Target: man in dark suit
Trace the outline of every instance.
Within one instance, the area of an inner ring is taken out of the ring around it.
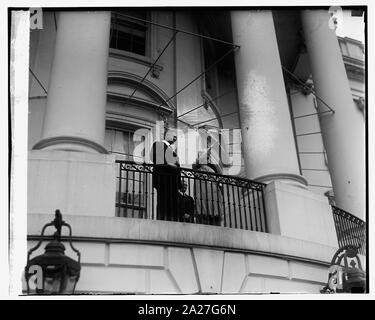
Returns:
[[[173,150],[172,145],[176,142],[177,138],[175,135],[168,139],[168,135],[166,133],[166,140],[154,142],[151,152],[151,157],[154,164],[153,171],[153,186],[157,191],[157,220],[164,220],[177,221],[179,217],[178,199],[179,195],[178,191],[182,186],[180,172],[180,166],[178,157],[175,151]]]

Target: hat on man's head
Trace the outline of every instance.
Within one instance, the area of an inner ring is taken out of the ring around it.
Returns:
[[[175,142],[177,139],[177,130],[176,128],[172,128],[170,127],[166,129],[164,133],[164,139],[169,142],[171,141]]]

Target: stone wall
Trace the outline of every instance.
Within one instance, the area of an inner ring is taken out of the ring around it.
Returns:
[[[81,276],[76,289],[76,293],[164,294],[269,293],[273,292],[288,293],[318,293],[327,280],[327,271],[330,260],[336,249],[315,243],[264,233],[218,227],[180,223],[126,218],[75,216],[65,215],[64,219],[72,225],[75,246],[80,250],[82,267]],[[30,214],[28,227],[29,247],[33,246],[43,224],[53,219],[53,215]],[[75,254],[66,242],[66,254],[74,258]],[[43,244],[33,256],[43,252]]]
[[[82,265],[81,276],[76,289],[76,293],[100,293],[181,294],[214,294],[221,293],[225,294],[248,293],[318,293],[327,279],[327,267],[320,265],[255,254],[238,253],[233,251],[173,246],[166,246],[130,243],[94,243],[82,242],[75,245],[82,253]],[[66,243],[66,254],[74,259],[75,255]],[[30,241],[29,247],[33,246],[36,242]]]

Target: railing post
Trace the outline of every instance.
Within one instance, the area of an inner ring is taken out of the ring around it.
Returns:
[[[261,231],[268,232],[267,217],[266,212],[265,201],[264,197],[265,185],[263,185],[261,191],[262,203],[263,207],[263,211],[264,225],[265,226],[264,230]]]
[[[118,216],[120,216],[121,212],[121,192],[122,176],[122,164],[120,163],[118,164],[119,172],[119,183],[118,200]]]

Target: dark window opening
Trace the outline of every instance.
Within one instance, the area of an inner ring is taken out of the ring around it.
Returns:
[[[112,13],[111,27],[110,38],[110,48],[126,51],[145,56],[146,54],[146,47],[147,31],[148,27],[146,21],[137,20],[133,19],[127,16],[132,16],[139,19],[146,20],[147,16],[146,11],[122,11]]]

